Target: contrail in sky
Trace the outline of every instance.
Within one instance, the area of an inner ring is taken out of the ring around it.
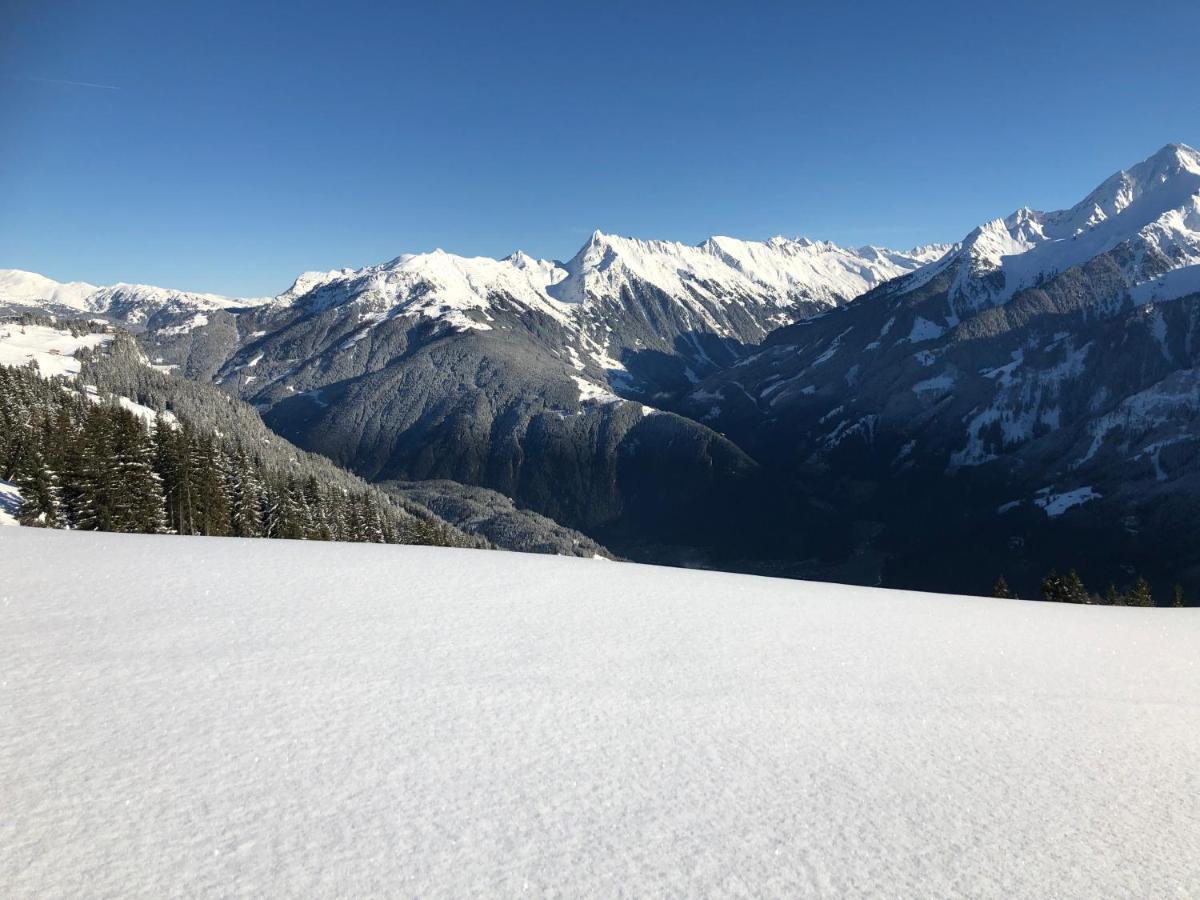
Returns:
[[[55,84],[80,87],[116,91],[121,91],[121,87],[113,85],[53,78],[48,78],[33,76],[8,76],[20,80],[51,84]]]

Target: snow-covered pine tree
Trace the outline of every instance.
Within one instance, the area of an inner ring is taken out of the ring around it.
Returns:
[[[307,535],[304,510],[302,503],[302,493],[293,478],[283,484],[279,493],[279,501],[277,511],[276,537],[288,539],[305,539]]]
[[[229,490],[232,531],[234,535],[242,537],[259,537],[263,534],[262,511],[262,487],[246,451],[240,447],[231,461]]]
[[[112,464],[113,452],[112,421],[102,406],[91,406],[84,415],[78,445],[77,468],[73,470],[74,488],[72,493],[70,514],[76,528],[83,530],[114,530],[114,511],[111,504],[118,491],[115,468]]]
[[[59,526],[62,515],[61,498],[57,473],[51,469],[40,446],[30,442],[26,447],[22,460],[13,476],[13,481],[21,493],[22,501],[18,509],[17,517],[20,524],[54,528]]]
[[[380,543],[384,542],[383,530],[379,508],[371,499],[364,494],[360,496],[363,510],[364,539],[374,543]]]
[[[116,477],[110,482],[112,494],[108,501],[113,514],[109,530],[140,533],[162,533],[166,531],[166,513],[162,482],[154,467],[154,446],[143,422],[131,412],[118,407],[112,407],[112,448],[111,469]]]
[[[184,430],[172,427],[161,413],[156,418],[153,438],[154,442],[155,468],[161,477],[166,510],[167,528],[169,532],[180,534],[192,533],[189,498],[190,493],[187,475],[188,471],[188,458]]]
[[[306,506],[310,512],[311,520],[311,526],[308,537],[314,540],[333,540],[333,530],[330,524],[330,505],[315,476],[310,475],[305,481],[302,489]]]
[[[224,456],[213,435],[193,432],[189,441],[188,452],[189,484],[194,517],[195,534],[223,536],[231,533],[230,509],[227,482],[227,466]]]

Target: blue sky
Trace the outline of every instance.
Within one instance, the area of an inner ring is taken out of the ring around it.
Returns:
[[[801,3],[309,3],[5,0],[0,38],[0,266],[37,270],[60,280],[137,281],[238,295],[276,294],[302,270],[366,265],[434,246],[469,255],[503,256],[518,247],[538,257],[570,258],[593,229],[694,242],[714,233],[757,239],[782,234],[897,246],[958,238],[977,223],[1025,204],[1046,209],[1072,204],[1103,178],[1175,140],[1200,145],[1200,93],[1195,87],[1198,3],[815,4]]]

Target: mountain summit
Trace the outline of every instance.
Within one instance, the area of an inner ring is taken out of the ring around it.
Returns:
[[[1138,299],[1172,299],[1200,287],[1197,271],[1179,272],[1200,264],[1200,153],[1184,144],[1169,144],[1146,160],[1107,179],[1080,202],[1069,209],[1043,213],[1027,208],[979,226],[953,248],[934,269],[921,271],[903,282],[900,291],[918,288],[939,271],[953,272],[954,280],[949,297],[953,314],[959,317],[984,307],[1005,302],[1014,294],[1105,253],[1117,252],[1124,284]]]

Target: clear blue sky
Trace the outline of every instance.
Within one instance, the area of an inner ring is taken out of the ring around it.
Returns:
[[[1025,204],[1048,209],[1071,204],[1104,177],[1174,140],[1200,145],[1200,95],[1196,79],[1200,2],[1078,3],[584,3],[190,2],[186,0],[0,0],[0,265],[102,283],[123,280],[242,295],[278,293],[303,269],[366,265],[425,248],[499,257],[519,247],[538,257],[569,258],[593,229],[694,242],[714,233],[761,239],[778,233],[898,246],[959,238],[975,224]]]

